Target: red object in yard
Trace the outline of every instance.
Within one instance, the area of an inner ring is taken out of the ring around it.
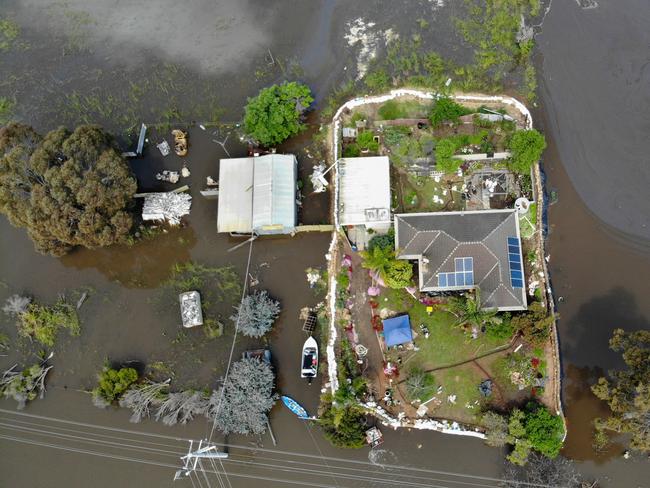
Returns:
[[[373,300],[369,300],[369,304],[370,306],[373,310],[377,308],[378,307],[378,303],[377,302]]]
[[[380,317],[377,315],[373,315],[371,319],[371,324],[374,330],[378,332],[379,332],[383,330],[383,324]]]
[[[537,358],[532,358],[531,360],[531,364],[533,368],[537,369],[540,364],[540,360]]]
[[[537,395],[537,390],[534,386],[531,390],[531,396],[536,397]]]

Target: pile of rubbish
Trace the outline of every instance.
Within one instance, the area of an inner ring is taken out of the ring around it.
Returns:
[[[188,151],[187,133],[179,129],[172,130],[172,134],[174,137],[174,150],[177,155],[182,157],[186,155]]]
[[[312,185],[314,189],[314,193],[321,193],[326,191],[328,184],[327,180],[325,178],[325,170],[326,168],[324,164],[321,163],[315,166],[314,165],[314,170],[310,178]]]
[[[179,172],[175,171],[165,170],[161,173],[157,173],[155,177],[159,181],[163,181],[168,182],[174,184],[178,182],[180,177]]]
[[[153,193],[145,195],[142,216],[143,220],[148,221],[166,221],[173,225],[180,224],[181,217],[190,213],[191,203],[192,198],[189,194],[181,193],[168,192],[166,193]]]
[[[201,306],[200,294],[196,291],[189,291],[179,295],[181,314],[183,327],[188,328],[203,325],[203,320]]]

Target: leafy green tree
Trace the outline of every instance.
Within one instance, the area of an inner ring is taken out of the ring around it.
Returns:
[[[71,133],[64,128],[51,131],[43,138],[29,126],[13,123],[0,130],[0,212],[5,214],[13,225],[26,228],[38,251],[58,256],[65,254],[76,246],[94,248],[124,242],[130,231],[133,223],[129,209],[137,186],[128,166],[115,146],[112,138],[98,126],[81,126]]]
[[[541,158],[542,153],[547,146],[544,136],[535,129],[529,130],[523,130],[515,132],[512,137],[509,144],[509,148],[511,152],[511,156],[508,165],[512,171],[523,174],[530,172],[530,168]]]
[[[436,169],[445,173],[455,173],[461,165],[462,160],[453,157],[456,150],[457,149],[456,144],[452,139],[442,139],[437,142],[435,149],[435,153]]]
[[[279,144],[288,138],[302,131],[306,127],[301,121],[301,116],[314,100],[308,87],[296,82],[287,82],[262,89],[256,97],[248,99],[248,103],[245,108],[244,125],[245,130],[255,141],[264,146],[271,146]]]
[[[434,104],[430,117],[431,122],[434,127],[438,126],[444,122],[458,122],[459,117],[471,113],[471,111],[453,100],[449,97],[444,96],[437,99]]]
[[[611,349],[622,354],[627,369],[610,371],[607,379],[603,377],[599,378],[598,383],[592,386],[593,393],[608,404],[611,414],[607,419],[597,419],[596,426],[604,444],[606,444],[605,431],[611,431],[630,435],[630,448],[643,452],[650,453],[650,331],[642,330],[631,332],[627,332],[621,329],[616,329],[610,341]]]
[[[109,405],[116,400],[134,383],[138,380],[138,374],[136,370],[132,368],[126,368],[114,369],[106,365],[97,376],[98,382],[97,387],[92,390],[93,403],[98,407],[103,408]]]
[[[540,404],[535,402],[531,402],[526,406],[525,429],[525,437],[530,443],[533,449],[550,458],[555,458],[559,453],[562,447],[564,434],[564,425],[561,416],[551,414],[547,408]]]

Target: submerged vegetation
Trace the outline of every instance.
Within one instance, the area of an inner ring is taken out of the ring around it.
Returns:
[[[80,323],[75,307],[60,297],[54,305],[48,306],[33,302],[31,298],[17,295],[10,296],[2,310],[7,314],[16,317],[19,335],[33,339],[46,346],[53,348],[59,331],[64,328],[73,336],[79,336],[81,328]]]
[[[246,296],[240,305],[236,306],[236,314],[230,317],[243,334],[250,337],[261,337],[267,333],[273,325],[281,310],[279,302],[269,297],[268,292],[264,290]]]
[[[43,363],[35,364],[21,371],[15,371],[16,365],[5,371],[0,375],[0,395],[14,400],[18,403],[17,408],[22,410],[28,401],[38,398],[42,398],[45,392],[45,379],[52,366],[47,366]]]
[[[630,447],[635,450],[646,453],[650,452],[650,360],[650,332],[646,330],[627,332],[621,329],[616,329],[610,341],[611,350],[621,353],[626,367],[622,369],[610,371],[607,377],[599,378],[598,383],[592,386],[592,391],[595,396],[607,403],[611,413],[607,418],[600,418],[595,421],[595,448],[604,449],[609,443],[609,433],[626,434],[630,436]]]

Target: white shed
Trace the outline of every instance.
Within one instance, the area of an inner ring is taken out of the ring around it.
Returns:
[[[346,158],[339,160],[339,179],[340,193],[338,209],[340,224],[346,226],[364,226],[381,232],[387,230],[391,223],[390,165],[388,157],[384,156],[368,157]]]
[[[218,216],[217,221],[218,232],[270,234],[287,234],[293,232],[297,223],[296,194],[297,161],[294,155],[269,154],[263,156],[246,158],[224,159],[220,161],[219,182]]]

